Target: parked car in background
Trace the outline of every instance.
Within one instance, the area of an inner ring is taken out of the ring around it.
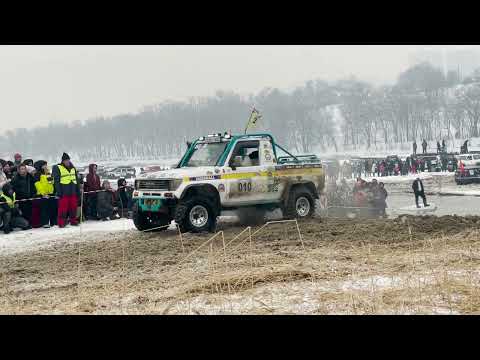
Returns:
[[[136,176],[136,172],[135,168],[128,166],[125,166],[121,167],[117,167],[111,170],[106,173],[106,178],[111,179],[117,179],[121,178],[128,179],[135,178]]]
[[[462,172],[461,170],[457,170],[455,173],[455,181],[457,185],[464,185],[474,183],[480,183],[480,167],[469,167],[471,168],[467,168]]]
[[[457,156],[458,163],[458,167],[460,167],[460,163],[463,163],[464,167],[467,168],[480,166],[480,154],[476,154],[470,153],[468,154],[462,154]]]
[[[148,166],[140,168],[140,174],[144,174],[149,173],[166,170],[170,169],[170,167],[169,166],[151,165],[153,166]]]

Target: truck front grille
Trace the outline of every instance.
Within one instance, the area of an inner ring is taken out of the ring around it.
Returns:
[[[170,181],[168,180],[137,180],[136,189],[139,190],[163,190],[165,191],[170,190]]]

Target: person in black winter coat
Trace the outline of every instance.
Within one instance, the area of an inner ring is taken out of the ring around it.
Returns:
[[[122,217],[128,217],[128,214],[131,209],[131,205],[132,192],[133,188],[127,185],[126,179],[120,178],[117,183],[118,186],[117,190],[119,210],[119,215]]]
[[[415,196],[415,200],[417,208],[420,208],[418,201],[419,196],[420,197],[423,199],[424,207],[428,207],[430,205],[428,204],[427,204],[423,183],[420,179],[421,178],[417,178],[413,183],[412,186]]]
[[[17,200],[27,199],[31,199],[35,197],[36,193],[35,185],[33,176],[27,172],[26,165],[22,164],[17,167],[17,173],[11,182],[13,190],[16,194]],[[32,201],[23,201],[19,202],[19,206],[24,218],[31,222],[32,210]]]
[[[384,183],[380,182],[378,185],[377,193],[375,195],[375,206],[378,210],[378,215],[381,217],[386,217],[386,209],[387,205],[386,200],[388,196],[388,192],[387,191],[384,187]]]
[[[425,139],[423,139],[422,146],[422,150],[424,154],[426,153],[427,149],[427,143]]]
[[[0,216],[3,221],[3,229],[5,234],[10,233],[14,228],[18,227],[24,230],[32,229],[31,227],[26,219],[22,217],[21,209],[20,211],[19,207],[18,202],[15,202],[16,196],[12,187],[9,182],[2,187],[2,193],[0,196]]]
[[[116,202],[116,195],[114,190],[112,189],[108,180],[105,180],[102,185],[102,191],[98,193],[97,202],[97,211],[99,218],[104,221],[118,219],[119,217],[117,213]]]

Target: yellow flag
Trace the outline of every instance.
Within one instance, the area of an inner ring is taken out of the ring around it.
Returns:
[[[258,122],[261,118],[262,117],[256,109],[254,108],[252,111],[246,127],[245,129],[245,133],[250,129],[255,128]]]

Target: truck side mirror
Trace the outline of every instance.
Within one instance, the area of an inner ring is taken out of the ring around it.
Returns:
[[[230,162],[230,168],[231,166],[232,170],[236,170],[237,167],[241,166],[242,160],[242,156],[235,156]]]

